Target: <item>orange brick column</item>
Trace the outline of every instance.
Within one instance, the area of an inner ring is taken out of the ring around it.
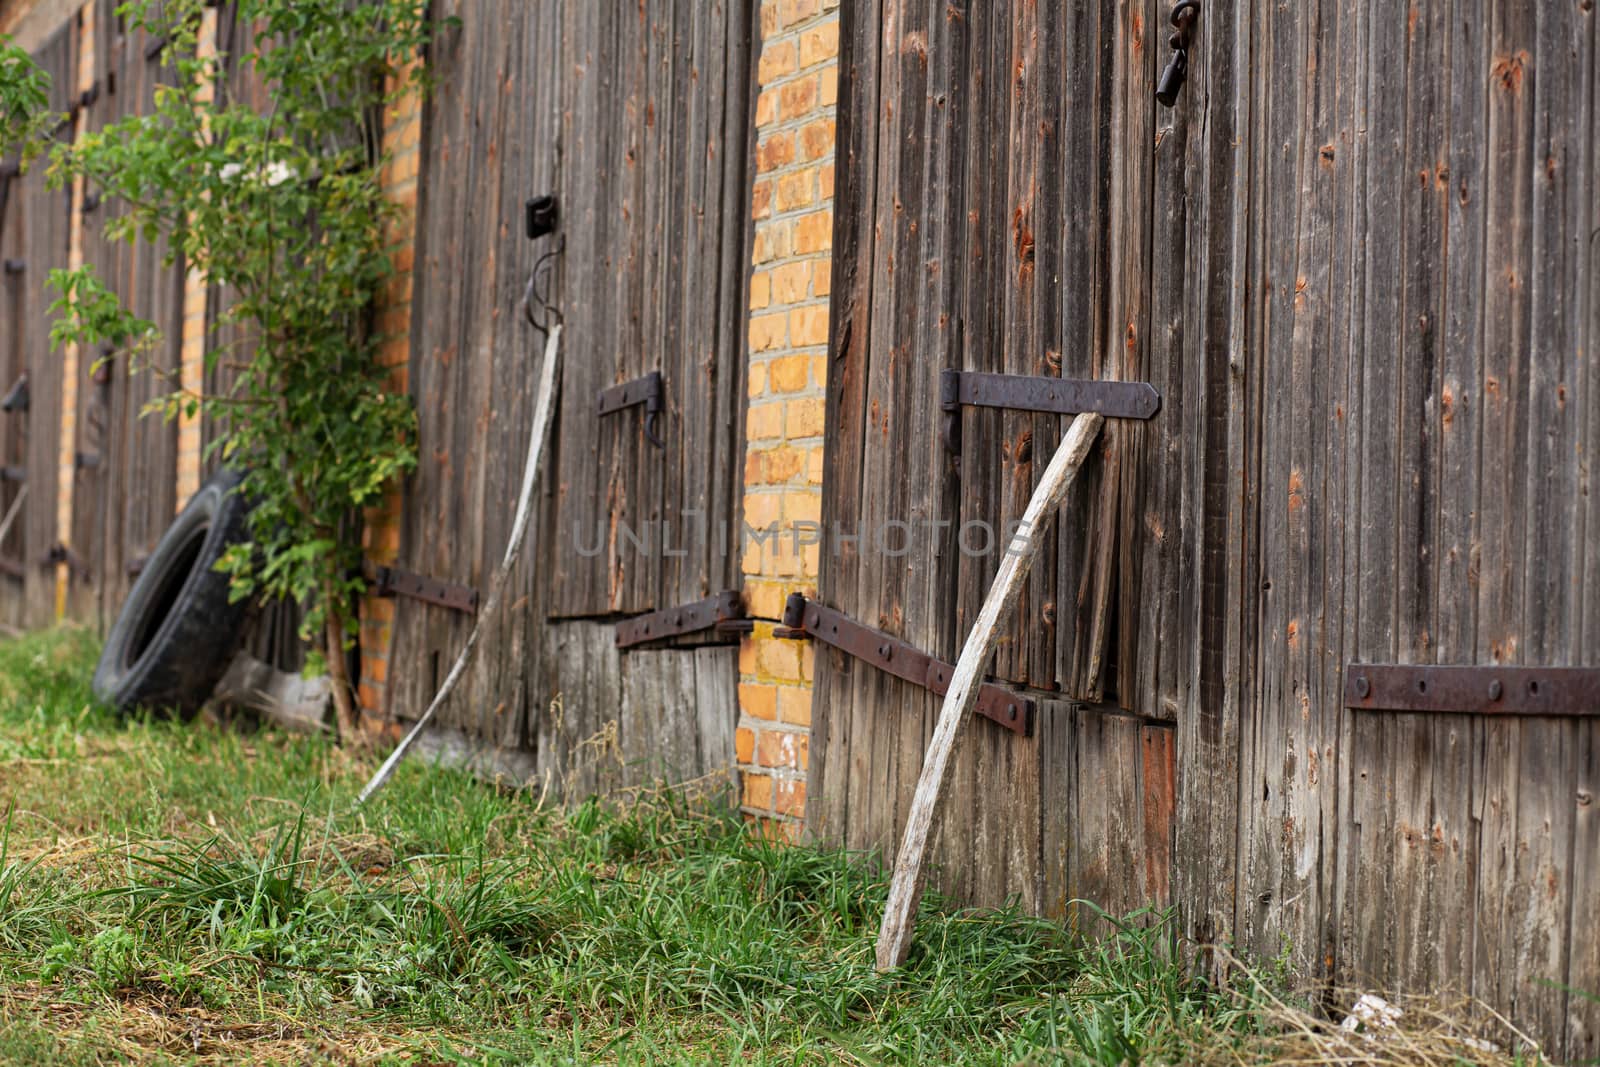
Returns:
[[[382,146],[388,158],[380,177],[386,196],[400,208],[387,234],[395,270],[382,297],[377,318],[380,363],[389,369],[388,389],[399,394],[408,391],[413,257],[421,124],[420,99],[411,92],[385,118]],[[394,613],[394,600],[367,596],[360,606],[360,639],[361,673],[358,695],[362,712],[371,720],[381,720],[387,715],[386,690]],[[402,501],[400,487],[392,485],[381,504],[368,509],[364,516],[363,550],[368,559],[380,564],[394,563],[398,556]]]
[[[203,273],[190,267],[185,278],[179,372],[179,387],[184,394],[197,398],[203,395],[206,345],[206,320],[208,301],[208,287]],[[177,423],[178,443],[176,481],[176,506],[180,511],[200,487],[202,462],[202,429],[200,408],[192,412],[180,407]],[[217,38],[217,10],[208,6],[202,13],[196,52],[197,58],[203,61],[215,58]],[[208,104],[212,99],[212,86],[208,80],[196,93],[201,103]]]
[[[744,509],[746,525],[755,530],[778,529],[777,537],[744,537],[742,566],[751,614],[760,621],[741,649],[736,754],[742,776],[742,810],[772,836],[792,839],[803,825],[814,656],[810,644],[776,639],[771,634],[789,592],[814,593],[820,559],[818,546],[795,534],[795,524],[820,523],[831,247],[839,23],[838,0],[764,0],[761,11],[762,52],[756,117],[758,142],[752,212],[756,227],[749,295],[749,398]]]
[[[70,548],[73,525],[76,472],[76,423],[78,412],[78,379],[81,356],[80,346],[74,341],[62,346],[62,390],[58,444],[58,472],[56,510],[57,537],[61,544]],[[78,82],[73,95],[78,98],[93,85],[96,66],[96,32],[95,5],[89,3],[81,11],[78,64]],[[68,270],[78,270],[83,264],[83,211],[86,183],[82,175],[73,179],[69,225]],[[68,563],[60,562],[55,567],[54,614],[58,622],[65,618],[70,577]],[[81,108],[75,118],[74,139],[81,138],[87,130],[89,108]]]

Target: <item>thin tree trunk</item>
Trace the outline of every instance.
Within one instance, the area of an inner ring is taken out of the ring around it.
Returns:
[[[357,745],[363,737],[345,659],[345,651],[343,610],[339,604],[331,582],[324,585],[326,612],[325,635],[325,654],[341,744]]]

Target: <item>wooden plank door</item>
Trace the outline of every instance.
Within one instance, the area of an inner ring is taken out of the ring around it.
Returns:
[[[1018,518],[1063,430],[1060,417],[963,408],[958,456],[940,446],[939,378],[944,369],[1083,378],[1143,378],[1153,279],[1149,233],[1155,162],[1155,4],[1106,2],[1071,9],[1022,2],[942,5],[884,0],[843,10],[838,226],[823,525],[861,535],[824,553],[819,595],[825,602],[938,655],[953,657],[1000,562],[1008,522]],[[1027,907],[1058,913],[1082,890],[1116,904],[1168,899],[1173,798],[1171,709],[1113,704],[1116,607],[1138,576],[1147,515],[1135,512],[1145,430],[1111,427],[1065,506],[993,668],[997,679],[1031,691],[1040,704],[1034,736],[1024,739],[975,721],[956,756],[937,854],[944,889],[993,904],[1019,893]],[[920,766],[937,699],[837,653],[820,651],[808,826],[825,838],[891,855]]]
[[[498,563],[511,527],[544,334],[525,322],[518,305],[539,257],[560,247],[546,292],[563,325],[561,398],[535,524],[500,618],[483,621],[495,637],[441,719],[443,727],[501,747],[515,773],[547,775],[553,787],[584,791],[618,782],[614,774],[573,764],[602,750],[585,741],[608,730],[632,781],[660,771],[664,752],[671,772],[701,773],[731,761],[736,666],[734,648],[617,651],[613,635],[617,617],[699,599],[740,585],[737,562],[744,367],[744,275],[749,261],[754,9],[750,0],[438,4],[437,17],[460,16],[429,49],[437,88],[424,109],[410,375],[422,433],[419,469],[406,485],[399,565],[482,589]],[[397,603],[387,700],[400,718],[424,709],[473,621],[465,616],[409,601]],[[659,448],[647,441],[641,407],[599,418],[596,392],[655,370],[666,380]],[[523,234],[523,202],[543,194],[559,197],[558,234],[532,244]]]
[[[739,0],[663,0],[631,7],[611,4],[569,5],[562,26],[561,50],[571,61],[571,75],[560,83],[563,213],[568,242],[563,269],[564,342],[573,356],[566,369],[558,425],[552,618],[630,614],[686,603],[738,586],[736,496],[743,380],[735,310],[743,304],[743,252],[750,232],[743,200],[748,87],[736,79],[749,69],[750,14]],[[601,417],[593,402],[597,391],[654,373],[662,375],[666,403],[655,427],[661,446],[648,441],[643,407]]]

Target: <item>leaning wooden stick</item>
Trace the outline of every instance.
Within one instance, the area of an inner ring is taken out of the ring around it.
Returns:
[[[548,333],[543,364],[536,396],[533,424],[513,528],[503,559],[491,582],[488,594],[456,662],[426,710],[358,795],[356,805],[364,804],[385,784],[450,695],[472,659],[485,620],[494,617],[506,589],[523,542],[531,513],[533,493],[540,471],[560,380],[560,336],[562,328],[558,323]]]
[[[1083,464],[1105,420],[1099,414],[1081,414],[1076,418],[1049,465],[1026,510],[1019,531],[1007,547],[1006,555],[958,660],[925,759],[908,817],[897,859],[876,950],[877,970],[888,971],[903,963],[909,951],[925,877],[923,860],[949,763],[960,729],[971,715],[979,693],[985,667],[993,651],[1000,619],[1013,608],[1040,543],[1038,532],[1050,513],[1057,507]]]

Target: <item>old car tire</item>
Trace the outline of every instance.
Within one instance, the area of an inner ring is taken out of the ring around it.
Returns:
[[[93,679],[93,692],[102,702],[123,711],[139,708],[175,713],[187,719],[197,712],[220,680],[239,645],[248,609],[247,602],[229,603],[229,577],[213,569],[227,547],[246,538],[247,501],[236,490],[242,477],[234,471],[220,470],[193,496],[161,539],[129,593],[108,636]]]

